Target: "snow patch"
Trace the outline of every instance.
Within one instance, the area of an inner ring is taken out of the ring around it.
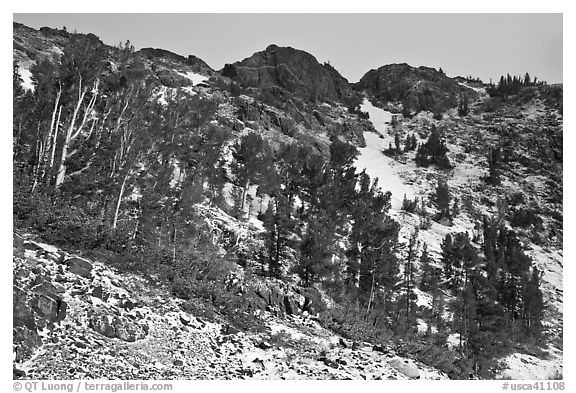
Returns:
[[[369,113],[370,119],[374,126],[381,136],[371,132],[366,132],[363,134],[366,142],[366,147],[358,149],[360,153],[355,162],[355,165],[358,171],[365,169],[372,179],[378,178],[378,184],[383,191],[390,191],[392,194],[391,201],[392,209],[399,211],[401,208],[404,195],[408,198],[414,198],[415,192],[411,186],[404,183],[399,171],[398,163],[391,158],[387,157],[383,154],[383,150],[387,149],[389,141],[385,139],[392,116],[392,113],[373,106],[366,98],[361,106],[361,110]]]
[[[462,82],[458,82],[458,84],[462,86],[472,90],[480,94],[485,94],[486,92],[485,88],[478,88],[470,86]]]
[[[34,92],[34,86],[32,78],[32,74],[30,70],[25,68],[19,68],[18,71],[23,81],[22,82],[22,87],[26,90]]]
[[[187,78],[192,81],[193,86],[195,86],[209,79],[208,77],[197,73],[191,72],[184,73],[178,72],[178,74]]]

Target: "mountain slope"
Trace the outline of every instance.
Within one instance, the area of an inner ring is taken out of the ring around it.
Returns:
[[[14,25],[14,218],[15,231],[57,246],[25,242],[15,234],[14,314],[15,372],[19,377],[99,377],[108,372],[120,377],[205,378],[401,378],[418,375],[422,378],[524,378],[528,375],[499,369],[502,359],[512,366],[525,359],[536,375],[550,377],[550,365],[559,365],[562,355],[562,127],[562,87],[517,82],[498,88],[463,78],[449,78],[434,69],[391,64],[372,71],[353,89],[334,69],[302,51],[274,46],[216,72],[195,56],[184,57],[161,49],[134,50],[128,42],[112,48],[94,36]],[[113,369],[104,364],[117,354]],[[79,366],[65,369],[66,358]],[[63,359],[44,367],[47,358]]]

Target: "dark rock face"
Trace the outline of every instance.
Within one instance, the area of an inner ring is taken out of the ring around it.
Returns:
[[[57,294],[57,288],[48,282],[43,282],[34,288],[32,293],[28,293],[24,289],[14,286],[13,291],[13,343],[15,347],[16,357],[16,361],[18,362],[27,360],[42,343],[38,330],[57,322],[62,321],[66,316],[67,305]]]
[[[359,82],[354,85],[355,90],[366,91],[373,100],[382,105],[391,102],[401,102],[409,106],[411,110],[417,112],[425,110],[440,112],[457,105],[459,94],[465,93],[471,101],[478,95],[472,90],[459,85],[457,81],[432,68],[426,67],[413,67],[404,63],[387,65],[371,70],[364,75]]]
[[[258,52],[245,60],[233,64],[234,72],[226,72],[226,75],[246,86],[267,89],[274,87],[279,87],[307,99],[319,98],[324,100],[339,101],[343,102],[354,93],[347,80],[340,75],[335,69],[328,64],[322,65],[309,53],[289,47],[279,47],[275,45],[270,45],[264,51]]]
[[[68,266],[68,270],[73,273],[80,276],[87,278],[91,278],[92,264],[86,260],[78,257],[72,257],[65,262]]]
[[[193,83],[187,78],[179,74],[172,70],[163,68],[155,69],[156,75],[162,84],[162,85],[173,88],[189,86]]]
[[[226,335],[230,335],[240,333],[241,331],[241,330],[232,325],[228,324],[222,326],[222,334]]]
[[[64,319],[66,315],[67,304],[63,301],[55,296],[40,295],[35,298],[33,302],[35,311],[41,315],[46,321],[51,322],[58,322]]]
[[[183,56],[163,49],[153,48],[143,48],[138,52],[150,60],[154,60],[158,61],[167,60],[173,62],[184,64],[192,68],[193,71],[209,75],[213,75],[214,71],[210,66],[201,59],[196,56],[192,55],[188,55],[188,57]]]
[[[313,309],[311,305],[313,301],[311,298],[307,298],[297,287],[291,288],[263,287],[256,288],[249,292],[249,298],[250,307],[254,310],[266,310],[274,313],[279,316],[288,315],[299,315],[306,311],[310,312]]]
[[[36,349],[42,346],[42,341],[36,330],[30,330],[23,327],[15,327],[13,331],[13,343],[15,347],[15,361],[20,362],[24,361],[30,358]]]

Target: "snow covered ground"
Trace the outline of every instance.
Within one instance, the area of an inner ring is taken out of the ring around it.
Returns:
[[[458,84],[464,87],[471,89],[480,94],[486,94],[486,89],[484,88],[478,88],[470,86],[462,82],[458,82]]]
[[[366,147],[358,149],[360,153],[356,160],[355,165],[358,171],[365,169],[372,179],[379,178],[378,185],[385,191],[390,191],[392,195],[391,201],[392,209],[398,211],[401,209],[404,193],[409,198],[413,198],[415,194],[414,190],[410,185],[404,184],[399,172],[398,163],[391,158],[385,156],[382,151],[388,148],[390,142],[394,142],[388,134],[388,130],[389,124],[392,118],[392,113],[373,106],[366,98],[361,106],[361,110],[369,113],[370,119],[376,129],[381,135],[369,132],[363,133],[366,143]]]
[[[198,84],[208,80],[208,77],[203,75],[192,72],[183,73],[179,72],[177,73],[191,80],[194,86],[198,85]]]
[[[34,91],[34,87],[32,79],[32,74],[30,70],[26,68],[19,68],[19,73],[23,81],[22,86],[25,90]]]

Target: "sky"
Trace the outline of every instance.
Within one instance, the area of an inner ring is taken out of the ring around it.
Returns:
[[[241,60],[273,43],[282,46],[289,46],[309,52],[321,62],[327,61],[351,82],[357,82],[368,70],[392,63],[407,63],[414,66],[440,67],[450,76],[474,76],[488,82],[491,78],[497,81],[502,74],[523,75],[527,72],[550,83],[563,83],[563,14],[452,14],[374,14],[104,14],[13,14],[13,20],[35,28],[46,26],[96,34],[106,43],[112,45],[129,40],[136,48],[151,47],[166,49],[185,56],[192,54],[201,58],[216,70],[221,69],[225,64]]]

